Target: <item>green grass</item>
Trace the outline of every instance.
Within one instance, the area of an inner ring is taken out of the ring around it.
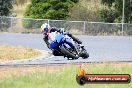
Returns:
[[[132,88],[132,83],[126,84],[86,84],[83,86],[78,85],[76,82],[76,78],[75,78],[77,71],[77,66],[73,65],[74,66],[69,66],[64,68],[63,70],[58,73],[58,72],[52,73],[38,71],[34,71],[31,73],[22,74],[22,73],[17,75],[8,77],[8,75],[5,79],[1,80],[0,81],[0,88]],[[100,66],[97,64],[93,64],[90,66],[85,66],[86,73],[90,73],[88,74],[95,73],[105,73],[105,74],[109,73],[128,74],[132,75],[132,64],[129,68],[129,66],[125,67],[127,66],[115,66],[107,64],[107,65]],[[54,69],[56,69],[55,67]]]

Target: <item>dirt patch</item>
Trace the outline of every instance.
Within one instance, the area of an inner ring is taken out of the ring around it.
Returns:
[[[41,52],[38,51],[31,48],[21,47],[23,46],[14,46],[4,45],[0,45],[0,61],[6,61],[13,60],[17,60],[29,58],[37,57],[41,55]]]

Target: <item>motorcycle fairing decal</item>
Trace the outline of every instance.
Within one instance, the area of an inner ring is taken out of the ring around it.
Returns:
[[[54,42],[60,43],[62,41],[63,37],[63,35],[58,32],[57,32],[55,37],[56,41]]]

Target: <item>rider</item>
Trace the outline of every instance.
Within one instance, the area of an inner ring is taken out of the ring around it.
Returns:
[[[44,38],[43,38],[45,42],[46,43],[48,48],[50,48],[49,45],[48,38],[49,40],[49,33],[57,31],[59,32],[63,32],[61,29],[53,28],[52,29],[48,23],[44,23],[43,25],[42,23],[41,30],[42,34],[43,32]],[[70,37],[75,41],[80,44],[82,44],[82,42],[71,34],[67,32],[64,32],[64,34],[66,34]]]

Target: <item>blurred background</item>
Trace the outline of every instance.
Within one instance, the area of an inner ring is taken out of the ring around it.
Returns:
[[[92,35],[96,36],[97,35],[121,35],[128,36],[132,35],[132,1],[130,0],[8,0],[2,0],[0,3],[1,4],[0,11],[0,32],[5,32],[26,33],[40,33],[40,27],[43,23],[48,22],[51,26],[52,27],[65,28],[65,30],[70,32],[74,34],[79,34]]]

